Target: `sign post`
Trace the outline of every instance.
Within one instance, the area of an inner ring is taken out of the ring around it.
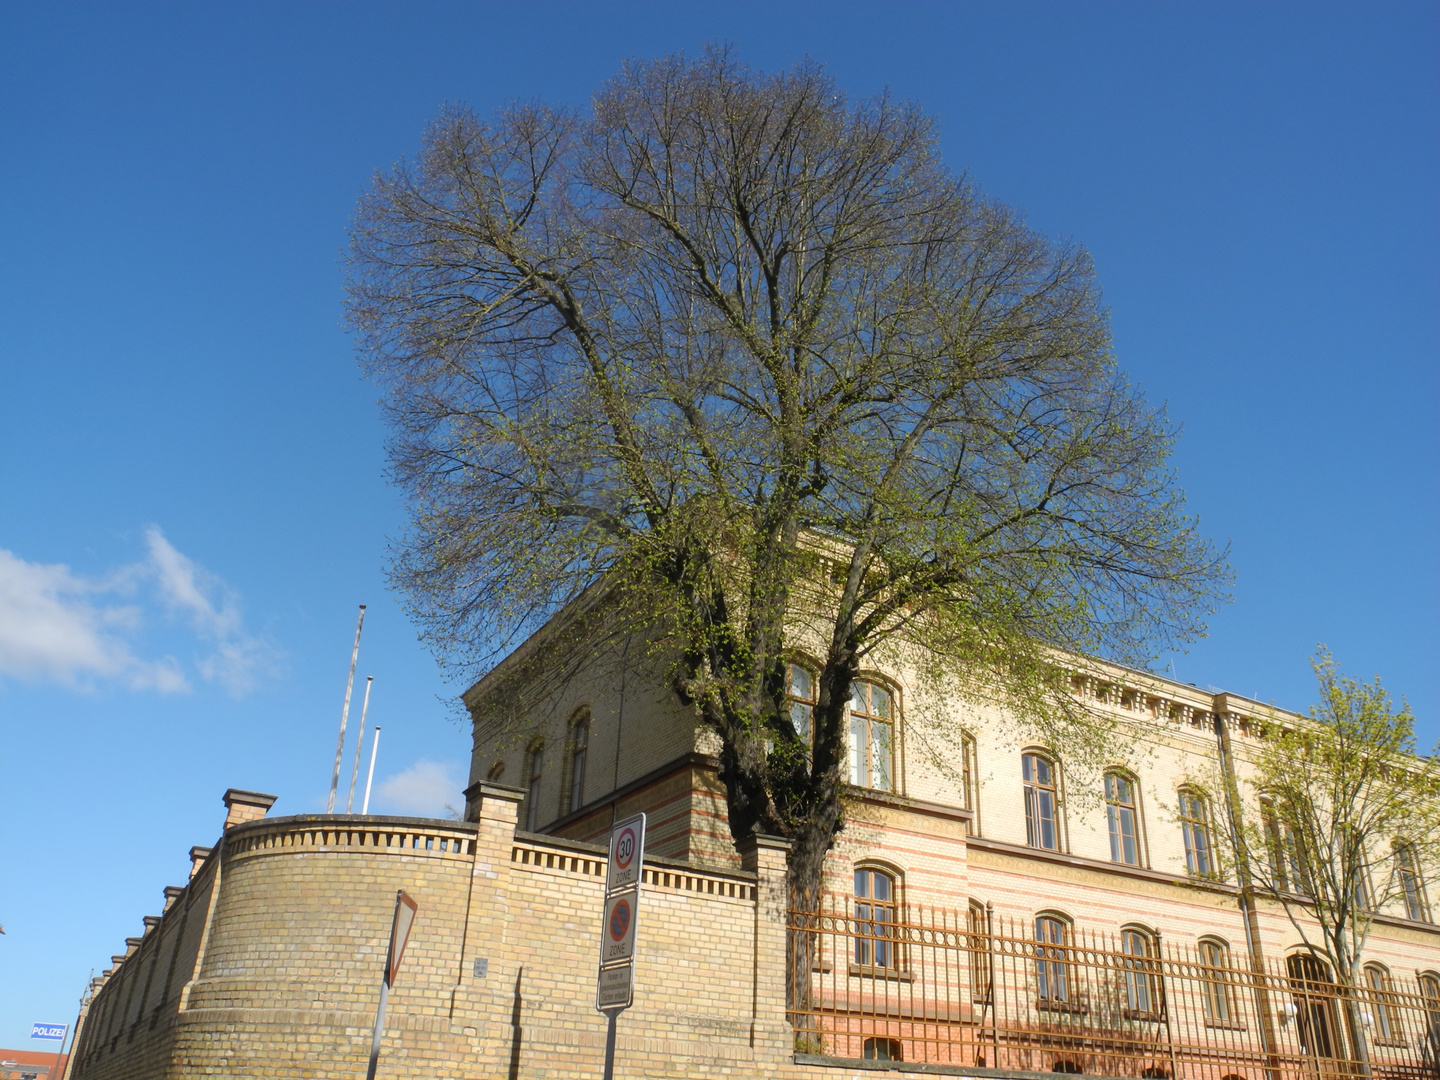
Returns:
[[[617,1022],[618,1014],[633,1004],[636,936],[640,893],[642,883],[646,816],[642,813],[613,825],[609,840],[609,856],[602,919],[601,942],[595,1006],[608,1020],[603,1080],[613,1080]]]
[[[367,1080],[375,1080],[390,987],[395,981],[418,907],[417,903],[402,889],[396,892],[395,908],[387,953],[386,964],[377,1011],[367,1072]]]
[[[32,1024],[31,1039],[57,1040],[60,1044],[56,1052],[56,1064],[53,1071],[54,1080],[58,1080],[61,1062],[68,1025],[36,1022]]]

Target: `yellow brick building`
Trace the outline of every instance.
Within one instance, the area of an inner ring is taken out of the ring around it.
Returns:
[[[1077,770],[1051,747],[1031,745],[1004,714],[923,682],[899,660],[877,660],[856,707],[846,825],[828,859],[825,896],[808,910],[787,911],[784,841],[730,836],[714,741],[675,700],[653,651],[619,638],[526,664],[544,649],[542,636],[465,694],[476,721],[465,821],[326,815],[269,817],[273,797],[232,789],[220,839],[192,850],[189,882],[164,890],[165,904],[94,986],[68,1072],[78,1080],[204,1076],[363,1077],[395,891],[404,888],[421,906],[385,1026],[382,1077],[574,1077],[598,1075],[606,1022],[593,1006],[607,833],[613,821],[644,811],[650,827],[639,920],[636,1005],[619,1020],[618,1076],[838,1078],[889,1070],[988,1076],[1065,1072],[1187,1080],[1319,1080],[1356,1073],[1346,1002],[1297,954],[1297,933],[1278,905],[1261,901],[1249,919],[1219,853],[1217,772],[1223,738],[1242,774],[1257,723],[1272,712],[1257,703],[1093,662],[1076,663],[1075,694],[1143,734],[1127,758]],[[1384,976],[1359,1001],[1371,1076],[1431,1076],[1440,1032],[1440,938],[1423,895],[1378,912],[1364,959]],[[1097,791],[1075,791],[1081,773],[1101,778]],[[804,674],[795,673],[795,706],[804,709]]]

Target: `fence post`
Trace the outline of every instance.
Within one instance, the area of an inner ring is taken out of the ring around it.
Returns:
[[[1174,1043],[1171,1013],[1169,1005],[1167,984],[1165,974],[1164,946],[1161,932],[1157,929],[1155,933],[1155,941],[1157,957],[1156,964],[1158,970],[1160,1005],[1165,1025],[1172,1080],[1179,1080],[1177,1055]]]
[[[992,1051],[993,1059],[989,1067],[997,1069],[1001,1067],[999,1061],[998,1006],[996,990],[994,915],[993,902],[986,902],[986,940],[988,980],[988,1005],[990,1014],[992,1033]]]

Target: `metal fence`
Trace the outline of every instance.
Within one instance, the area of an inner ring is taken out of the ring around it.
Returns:
[[[1231,957],[1218,946],[1178,947],[1136,930],[1110,936],[1075,930],[1059,920],[1008,924],[981,907],[962,912],[908,906],[900,908],[842,896],[824,896],[808,911],[790,911],[791,1007],[798,1051],[840,1057],[952,1064],[957,1066],[1182,1080],[1331,1080],[1339,1077],[1434,1078],[1440,1039],[1440,999],[1424,997],[1418,984],[1384,976],[1378,986],[1346,991],[1334,984],[1321,962],[1296,955],[1254,972],[1243,955]]]

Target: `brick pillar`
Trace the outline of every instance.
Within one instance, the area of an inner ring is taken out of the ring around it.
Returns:
[[[476,822],[475,848],[461,949],[461,963],[452,995],[450,1022],[483,1031],[492,1039],[509,1043],[508,1004],[513,1000],[520,963],[519,955],[529,944],[513,940],[509,932],[511,906],[515,903],[510,862],[520,803],[526,792],[481,780],[465,790],[467,818]]]
[[[792,842],[778,837],[754,834],[736,843],[743,869],[757,874],[754,945],[753,1001],[751,1041],[757,1064],[789,1062],[794,1051],[794,1035],[786,1013],[786,965],[787,943],[786,916],[788,905],[787,858]]]
[[[266,815],[269,809],[277,800],[277,796],[231,788],[226,791],[222,800],[228,811],[224,825],[226,830],[233,826],[262,818]]]
[[[189,854],[192,863],[189,876],[192,880],[211,852],[213,848],[196,845],[191,847]]]

